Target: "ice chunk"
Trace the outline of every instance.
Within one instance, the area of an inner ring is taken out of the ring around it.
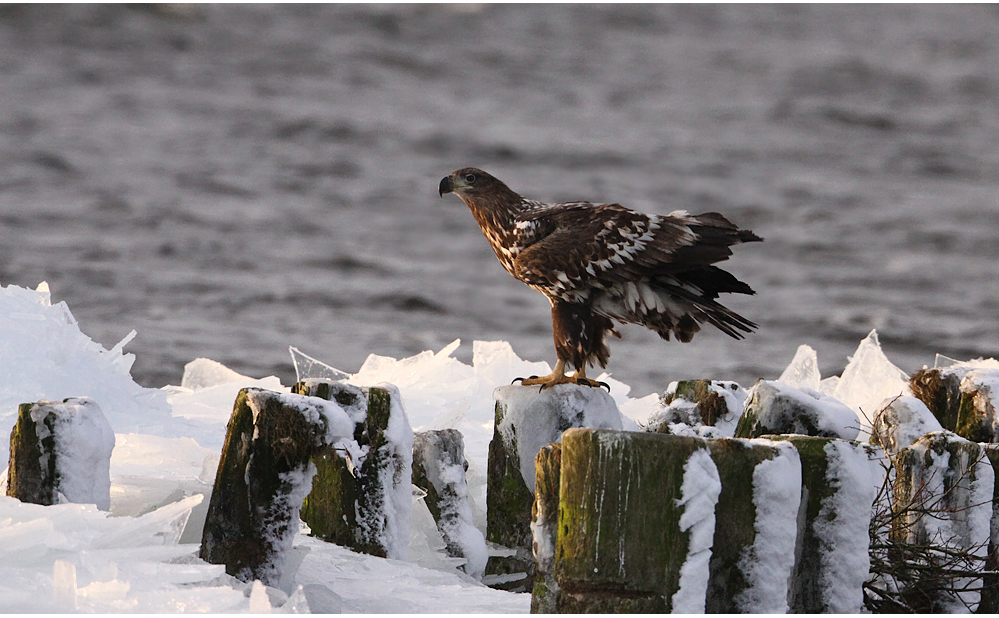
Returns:
[[[907,374],[890,362],[881,350],[876,330],[872,330],[860,344],[847,365],[832,395],[853,409],[857,414],[862,432],[869,436],[874,414],[878,405],[886,398],[911,395]]]
[[[818,367],[817,355],[814,349],[802,343],[798,348],[792,360],[777,380],[778,381],[800,389],[808,389],[819,391],[821,379]]]
[[[350,377],[350,374],[339,370],[316,359],[302,352],[294,347],[289,347],[289,351],[291,355],[296,372],[296,379],[299,383],[304,380],[311,379],[334,381],[344,380]]]
[[[907,396],[887,399],[880,404],[873,427],[872,443],[882,446],[888,454],[893,455],[903,448],[910,446],[925,434],[942,430],[940,423],[921,400]]]
[[[684,506],[679,521],[679,530],[689,533],[689,541],[685,560],[680,570],[679,587],[672,597],[672,612],[684,614],[704,613],[713,538],[715,527],[715,509],[721,490],[721,483],[717,468],[710,456],[709,450],[703,448],[694,451],[685,464],[681,489],[681,498],[677,500],[678,505]]]
[[[192,390],[197,390],[234,382],[246,381],[248,377],[238,373],[216,361],[205,358],[198,358],[185,365],[180,387]]]
[[[128,373],[132,356],[122,354],[121,344],[108,351],[82,333],[63,302],[52,306],[47,291],[29,290],[15,286],[0,287],[0,422],[12,427],[18,404],[44,399],[60,400],[70,397],[85,396],[99,402],[104,416],[119,431],[161,428],[169,421],[170,410],[163,393],[156,390],[143,388],[134,382]],[[6,464],[8,456],[7,448],[0,451],[0,469]]]

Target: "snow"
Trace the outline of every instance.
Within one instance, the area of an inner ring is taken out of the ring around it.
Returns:
[[[755,529],[756,535],[753,546],[742,556],[740,567],[743,571],[748,585],[739,595],[738,602],[743,612],[755,614],[787,613],[788,579],[794,564],[797,520],[801,494],[801,474],[800,459],[796,449],[790,442],[755,439],[751,443],[764,445],[776,449],[774,457],[757,465],[753,473],[753,504],[756,511]]]
[[[54,417],[52,424],[53,451],[49,453],[43,450],[41,466],[44,471],[49,467],[48,458],[54,456],[56,461],[57,489],[60,493],[59,500],[75,503],[94,504],[101,510],[110,510],[110,458],[115,445],[115,435],[97,403],[90,398],[80,397],[58,402],[42,400],[31,407],[31,420],[35,422],[38,439],[42,442],[51,434],[44,420],[51,413]]]
[[[676,503],[684,508],[678,523],[680,530],[688,533],[689,539],[686,558],[680,570],[678,589],[672,597],[672,613],[704,613],[709,574],[709,565],[715,528],[715,510],[721,490],[721,481],[716,467],[707,448],[701,448],[693,452],[685,464],[680,497]]]
[[[363,555],[310,537],[306,525],[292,532],[283,577],[275,587],[240,582],[197,557],[204,517],[235,395],[246,386],[290,393],[277,377],[245,377],[210,359],[196,359],[187,365],[180,385],[148,390],[135,383],[128,374],[134,357],[122,351],[134,332],[107,350],[84,335],[64,302],[52,306],[46,285],[37,291],[9,286],[0,288],[0,421],[12,428],[19,403],[85,396],[96,402],[116,436],[109,463],[110,513],[85,504],[33,505],[0,496],[0,606],[6,612],[180,612],[316,611],[358,613],[528,613],[530,596],[488,589],[455,567],[460,562],[443,554],[444,544],[420,495],[412,496],[410,483],[398,483],[389,501],[400,522],[391,533],[398,560]],[[471,366],[454,358],[459,340],[440,350],[398,360],[374,355],[347,382],[358,387],[389,383],[397,388],[389,431],[397,455],[411,456],[412,430],[456,428],[464,435],[468,505],[478,531],[484,530],[485,481],[488,447],[493,431],[494,389],[508,385],[516,377],[549,373],[548,364],[521,360],[506,342],[474,342]],[[759,513],[753,561],[748,560],[746,603],[760,611],[782,611],[784,581],[767,576],[786,569],[794,554],[787,541],[788,520],[800,483],[787,446],[779,446],[780,455],[754,470],[754,502]],[[903,380],[882,355],[875,336],[864,341],[839,380],[819,378],[813,354],[800,350],[783,376],[814,402],[837,392],[846,404],[873,411]],[[675,611],[702,611],[719,481],[705,452],[688,461],[683,479],[684,528],[691,533],[691,552],[681,571],[681,586],[674,598]],[[591,389],[588,397],[601,400],[601,422],[634,430],[660,408],[658,395],[630,399],[628,386],[603,374],[613,392]],[[841,548],[855,548],[830,585],[843,586],[863,567],[860,555],[867,542],[849,512],[838,529],[825,535]],[[865,501],[874,481],[850,483],[861,476],[859,453],[837,452],[841,501]],[[331,402],[309,402],[302,413],[325,416],[332,436],[343,433],[358,411],[341,409]],[[976,512],[967,525],[973,538],[988,533],[988,517]],[[972,492],[978,500],[992,488],[984,468]],[[856,611],[855,599],[843,593],[840,606]],[[296,485],[304,491],[310,470],[300,470]],[[864,371],[872,371],[873,384],[863,385]],[[88,444],[108,444],[94,433]],[[981,362],[964,372],[990,368]]]
[[[863,604],[862,585],[867,578],[870,566],[869,546],[870,542],[870,514],[880,480],[874,478],[875,472],[871,447],[842,441],[830,441],[825,447],[827,462],[826,481],[835,490],[823,503],[814,524],[814,530],[817,538],[828,551],[821,553],[823,561],[822,595],[831,613],[859,613]]]
[[[775,381],[760,380],[750,391],[747,407],[756,407],[759,423],[769,428],[787,427],[797,429],[788,433],[806,433],[806,429],[822,436],[835,437],[850,440],[857,438],[859,430],[856,414],[842,402],[823,393],[807,389],[798,389],[783,383]]]
[[[736,382],[710,380],[707,389],[723,399],[726,405],[726,414],[716,420],[714,425],[704,424],[698,404],[683,397],[676,397],[679,382],[671,382],[659,401],[671,400],[666,406],[661,405],[648,416],[648,431],[677,435],[710,438],[724,438],[733,436],[744,409],[749,393]]]
[[[494,398],[505,407],[505,414],[497,430],[507,446],[516,443],[522,478],[533,495],[536,480],[535,459],[540,449],[548,444],[561,441],[562,432],[569,427],[581,427],[601,429],[623,429],[623,420],[615,402],[604,389],[565,384],[560,384],[541,391],[535,387],[514,384],[495,388]]]
[[[916,442],[919,438],[928,433],[943,430],[938,420],[921,400],[914,397],[895,397],[885,400],[879,405],[873,430],[878,443],[891,455]]]

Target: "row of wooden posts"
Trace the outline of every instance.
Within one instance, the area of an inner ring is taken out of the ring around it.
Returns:
[[[859,611],[860,587],[868,574],[841,568],[867,549],[837,544],[834,538],[866,538],[874,487],[870,473],[884,457],[876,446],[827,437],[776,435],[764,440],[699,438],[578,426],[587,418],[571,405],[559,409],[559,388],[536,395],[552,401],[551,432],[563,438],[537,452],[532,489],[524,478],[517,441],[499,432],[511,411],[507,402],[497,401],[494,436],[489,455],[486,540],[509,551],[492,552],[484,579],[503,589],[532,591],[534,612],[661,612],[694,607],[709,612],[782,611],[818,613]],[[310,419],[286,405],[282,394],[245,388],[237,398],[229,424],[203,534],[201,556],[243,579],[278,585],[299,515],[317,537],[367,553],[395,558],[386,503],[403,483],[421,486],[451,554],[461,558],[462,545],[447,534],[447,522],[462,516],[453,507],[462,489],[433,483],[427,468],[464,461],[460,432],[449,430],[418,435],[412,460],[386,438],[397,392],[390,388],[363,389],[340,383],[310,382],[296,384],[294,394],[336,402],[354,421],[353,433],[333,443],[321,418]],[[688,467],[699,457],[718,479],[709,523],[685,521]],[[921,374],[919,396],[957,421],[969,416],[947,380]],[[24,405],[11,439],[11,461],[38,458],[39,445],[22,440],[33,422]],[[932,448],[952,451],[952,462],[974,461],[981,452],[999,466],[999,450],[948,438]],[[12,467],[7,494],[44,504],[46,494]],[[867,468],[844,466],[831,472],[844,453],[871,463]],[[996,612],[999,598],[991,581],[980,607]],[[786,471],[761,482],[763,464]],[[787,520],[783,530],[766,526],[763,517]],[[300,481],[312,465],[316,473],[304,490]],[[856,585],[856,594],[845,601],[839,591]],[[843,492],[863,498],[855,505],[844,499]],[[766,553],[772,547],[789,548],[789,553]],[[797,487],[776,486],[796,478]],[[994,562],[997,538],[988,548]],[[975,480],[964,470],[954,477]],[[909,457],[908,470],[921,465]],[[699,552],[706,564],[697,566]]]

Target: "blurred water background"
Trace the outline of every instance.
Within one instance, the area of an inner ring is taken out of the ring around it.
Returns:
[[[960,359],[999,353],[999,12],[995,5],[667,6],[649,5],[334,5],[60,6],[8,5],[0,9],[0,283],[32,286],[47,279],[55,301],[66,300],[86,333],[108,348],[135,328],[133,377],[147,387],[178,384],[186,361],[209,357],[245,374],[294,380],[288,345],[353,373],[369,353],[401,357],[464,340],[456,356],[469,362],[472,340],[507,339],[524,359],[553,361],[548,301],[504,273],[462,203],[436,196],[439,178],[467,164],[485,168],[524,195],[543,200],[615,201],[646,212],[717,211],[766,238],[766,243],[739,247],[726,267],[757,289],[757,297],[729,297],[725,304],[760,324],[759,332],[740,342],[706,329],[688,345],[666,343],[641,327],[626,327],[612,344],[610,371],[639,395],[663,389],[670,380],[703,377],[751,382],[777,376],[802,342],[818,350],[823,376],[839,372],[858,342],[874,327],[889,358],[908,372],[933,362],[935,352]]]

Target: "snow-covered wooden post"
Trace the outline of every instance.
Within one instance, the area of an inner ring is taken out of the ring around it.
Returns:
[[[991,533],[988,548],[988,552],[985,565],[985,569],[994,573],[999,571],[999,483],[994,483],[994,488],[992,502],[992,515],[990,529]],[[978,613],[985,614],[994,614],[999,613],[999,575],[985,575],[983,579],[983,588]],[[983,444],[982,447],[993,468],[994,476],[996,470],[999,470],[999,444]]]
[[[796,449],[789,443],[764,440],[728,439],[707,440],[708,448],[718,471],[721,489],[715,509],[715,526],[711,554],[705,608],[706,613],[786,613],[788,581],[794,562],[797,520],[801,495],[801,465]]]
[[[570,428],[583,427],[621,429],[621,416],[612,398],[602,389],[566,384],[554,386],[539,392],[538,387],[514,385],[496,388],[494,392],[495,410],[494,434],[489,446],[487,478],[487,541],[509,549],[513,556],[490,556],[483,581],[494,587],[514,591],[532,590],[534,567],[532,553],[531,512],[534,501],[535,457],[543,446],[560,440],[563,431]]]
[[[853,439],[859,434],[859,422],[853,410],[837,400],[812,390],[795,388],[780,382],[759,380],[749,392],[744,412],[738,423],[734,436],[738,438],[754,438],[766,435],[796,434],[812,436]]]
[[[557,609],[563,613],[620,613],[669,612],[695,613],[704,612],[712,540],[715,526],[714,510],[721,489],[717,471],[704,439],[651,433],[584,429],[572,429],[563,434],[558,533],[555,556],[555,577],[561,590]]]
[[[536,575],[532,592],[531,613],[556,613],[558,608],[559,588],[554,576],[554,562],[558,533],[558,521],[560,490],[561,460],[561,443],[553,443],[541,448],[536,458],[535,500],[532,509],[533,554]]]
[[[226,572],[244,581],[260,580],[271,587],[279,585],[292,542],[299,525],[299,513],[303,499],[309,493],[316,468],[309,460],[321,447],[353,433],[353,424],[340,407],[322,399],[292,394],[284,394],[257,388],[245,388],[238,394],[229,423],[205,523],[200,556],[209,563],[226,565]]]
[[[25,502],[48,505],[64,502],[92,504],[105,511],[110,510],[110,459],[115,443],[114,433],[96,402],[88,397],[67,398],[61,402],[44,400],[19,405],[18,419],[12,431],[10,441],[10,458],[6,494]]]
[[[661,397],[662,410],[650,419],[648,430],[659,433],[685,435],[676,430],[676,425],[680,423],[680,429],[692,428],[702,437],[728,437],[732,435],[742,414],[747,393],[735,382],[704,380],[686,380],[671,383]]]
[[[910,382],[910,387],[915,395],[924,402],[945,429],[973,442],[986,443],[996,442],[999,437],[999,414],[996,409],[999,404],[999,369],[958,367],[943,369],[924,369],[914,375]]]
[[[899,451],[895,458],[894,511],[892,536],[897,542],[922,547],[933,545],[971,554],[986,559],[989,549],[991,521],[994,515],[993,502],[995,495],[993,467],[981,446],[948,431],[939,431],[925,435],[910,446]],[[941,592],[937,594],[919,589],[911,591],[913,598],[925,601],[928,605],[919,609],[928,612],[944,612],[963,611],[978,604],[980,596],[977,591]],[[955,582],[955,587],[960,587],[961,582]]]
[[[863,585],[870,569],[869,530],[873,504],[881,481],[877,460],[883,455],[879,447],[838,439],[803,436],[767,436],[774,440],[787,440],[797,449],[801,464],[801,497],[794,565],[789,583],[788,605],[790,613],[859,613],[863,603]]]
[[[301,515],[316,537],[375,556],[402,559],[409,542],[413,445],[413,433],[404,411],[398,391],[394,386],[386,384],[377,387],[361,388],[346,384],[317,382],[296,385],[295,390],[326,396],[343,408],[353,424],[350,435],[319,449],[313,458],[317,470],[312,489],[304,503]]]
[[[472,577],[481,577],[486,565],[487,557],[484,536],[474,525],[471,507],[468,501],[468,489],[465,475],[467,464],[464,455],[463,436],[457,429],[444,429],[414,433],[413,460],[413,484],[427,491],[426,502],[444,541],[448,555],[467,560],[462,569]]]

